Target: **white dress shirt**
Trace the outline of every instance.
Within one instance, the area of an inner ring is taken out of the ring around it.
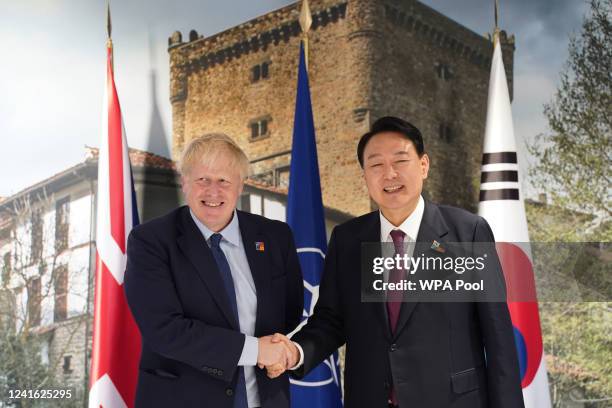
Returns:
[[[258,353],[258,339],[254,337],[257,307],[257,296],[254,282],[240,233],[239,223],[236,211],[235,210],[232,219],[228,225],[219,233],[223,238],[220,242],[220,247],[228,261],[230,268],[235,290],[240,330],[245,336],[245,341],[238,365],[244,367],[244,371],[248,403],[248,407],[260,407],[260,401],[254,367],[257,363]],[[210,237],[215,233],[208,228],[190,211],[196,225],[204,236],[210,248]]]
[[[379,211],[381,231],[381,242],[393,242],[390,232],[393,230],[402,230],[406,235],[405,243],[409,240],[413,242],[416,240],[424,212],[424,200],[422,196],[420,196],[416,207],[412,213],[403,221],[401,225],[396,227],[384,217],[383,213]]]

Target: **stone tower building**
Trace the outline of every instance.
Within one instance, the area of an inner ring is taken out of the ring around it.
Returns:
[[[309,72],[324,202],[326,206],[356,215],[371,211],[372,205],[364,185],[355,152],[358,139],[378,117],[389,115],[404,117],[422,130],[432,166],[425,193],[432,200],[475,210],[477,199],[492,44],[489,38],[479,35],[416,0],[310,0],[313,22],[310,33]],[[170,91],[173,114],[173,158],[177,158],[184,144],[194,137],[207,133],[220,131],[231,135],[243,147],[251,161],[251,171],[255,179],[282,188],[288,181],[300,38],[298,2],[204,39],[192,29],[186,42],[178,31],[169,38],[170,75]],[[509,83],[512,90],[514,39],[502,32],[501,37]]]

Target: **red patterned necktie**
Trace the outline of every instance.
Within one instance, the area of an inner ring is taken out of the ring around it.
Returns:
[[[403,291],[399,290],[388,291],[387,296],[387,308],[391,333],[394,334],[396,329],[403,298]],[[406,234],[400,230],[392,230],[390,234],[393,240],[395,250],[395,254],[404,255],[404,241]],[[388,283],[400,283],[405,276],[405,270],[394,268],[389,273]]]
[[[391,333],[394,334],[397,326],[403,298],[403,291],[396,290],[387,292],[387,308]],[[404,241],[406,234],[400,230],[392,230],[390,234],[393,240],[395,250],[395,254],[404,255]],[[401,281],[405,275],[405,271],[402,269],[393,268],[390,272],[388,282],[391,283],[396,283]],[[389,394],[389,400],[393,406],[397,406],[398,402],[393,385]]]

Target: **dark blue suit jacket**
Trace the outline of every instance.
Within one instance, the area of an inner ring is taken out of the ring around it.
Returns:
[[[142,349],[136,398],[136,407],[199,407],[232,408],[237,377],[237,365],[245,340],[233,318],[230,303],[213,256],[204,238],[191,217],[188,207],[181,207],[166,215],[133,228],[128,241],[128,262],[125,277],[125,292],[131,310],[142,334]],[[240,230],[257,293],[256,337],[278,332],[285,333],[292,331],[300,321],[303,308],[303,282],[294,242],[290,229],[285,223],[238,211]],[[262,407],[279,408],[289,407],[289,383],[286,374],[274,380],[267,378],[264,370],[255,369]],[[256,242],[264,242],[264,251],[256,250]]]

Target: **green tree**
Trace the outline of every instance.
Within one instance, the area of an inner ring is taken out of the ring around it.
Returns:
[[[612,0],[591,0],[588,16],[584,19],[581,32],[570,40],[568,62],[561,76],[560,84],[552,101],[543,108],[548,119],[550,132],[538,136],[535,142],[528,147],[537,164],[529,171],[532,184],[549,197],[548,204],[528,206],[527,211],[532,241],[547,242],[585,242],[592,241],[609,242],[612,235],[611,219],[612,203],[611,197],[612,113]],[[612,397],[612,302],[567,302],[542,302],[540,306],[545,350],[547,354],[551,390],[554,407],[563,407],[566,400],[582,400],[590,407],[609,407]],[[597,270],[589,280],[609,278]]]
[[[574,210],[593,215],[590,225],[585,225],[583,220],[570,216],[563,226],[565,230],[560,233],[561,237],[570,238],[576,229],[600,240],[609,241],[612,236],[609,220],[612,214],[611,184],[612,174],[612,49],[612,0],[590,0],[590,13],[584,20],[581,32],[570,39],[568,63],[562,73],[559,87],[552,101],[545,106],[544,112],[548,119],[550,132],[538,136],[533,144],[528,147],[536,162],[530,173],[532,183],[541,191],[547,193],[553,206]]]

